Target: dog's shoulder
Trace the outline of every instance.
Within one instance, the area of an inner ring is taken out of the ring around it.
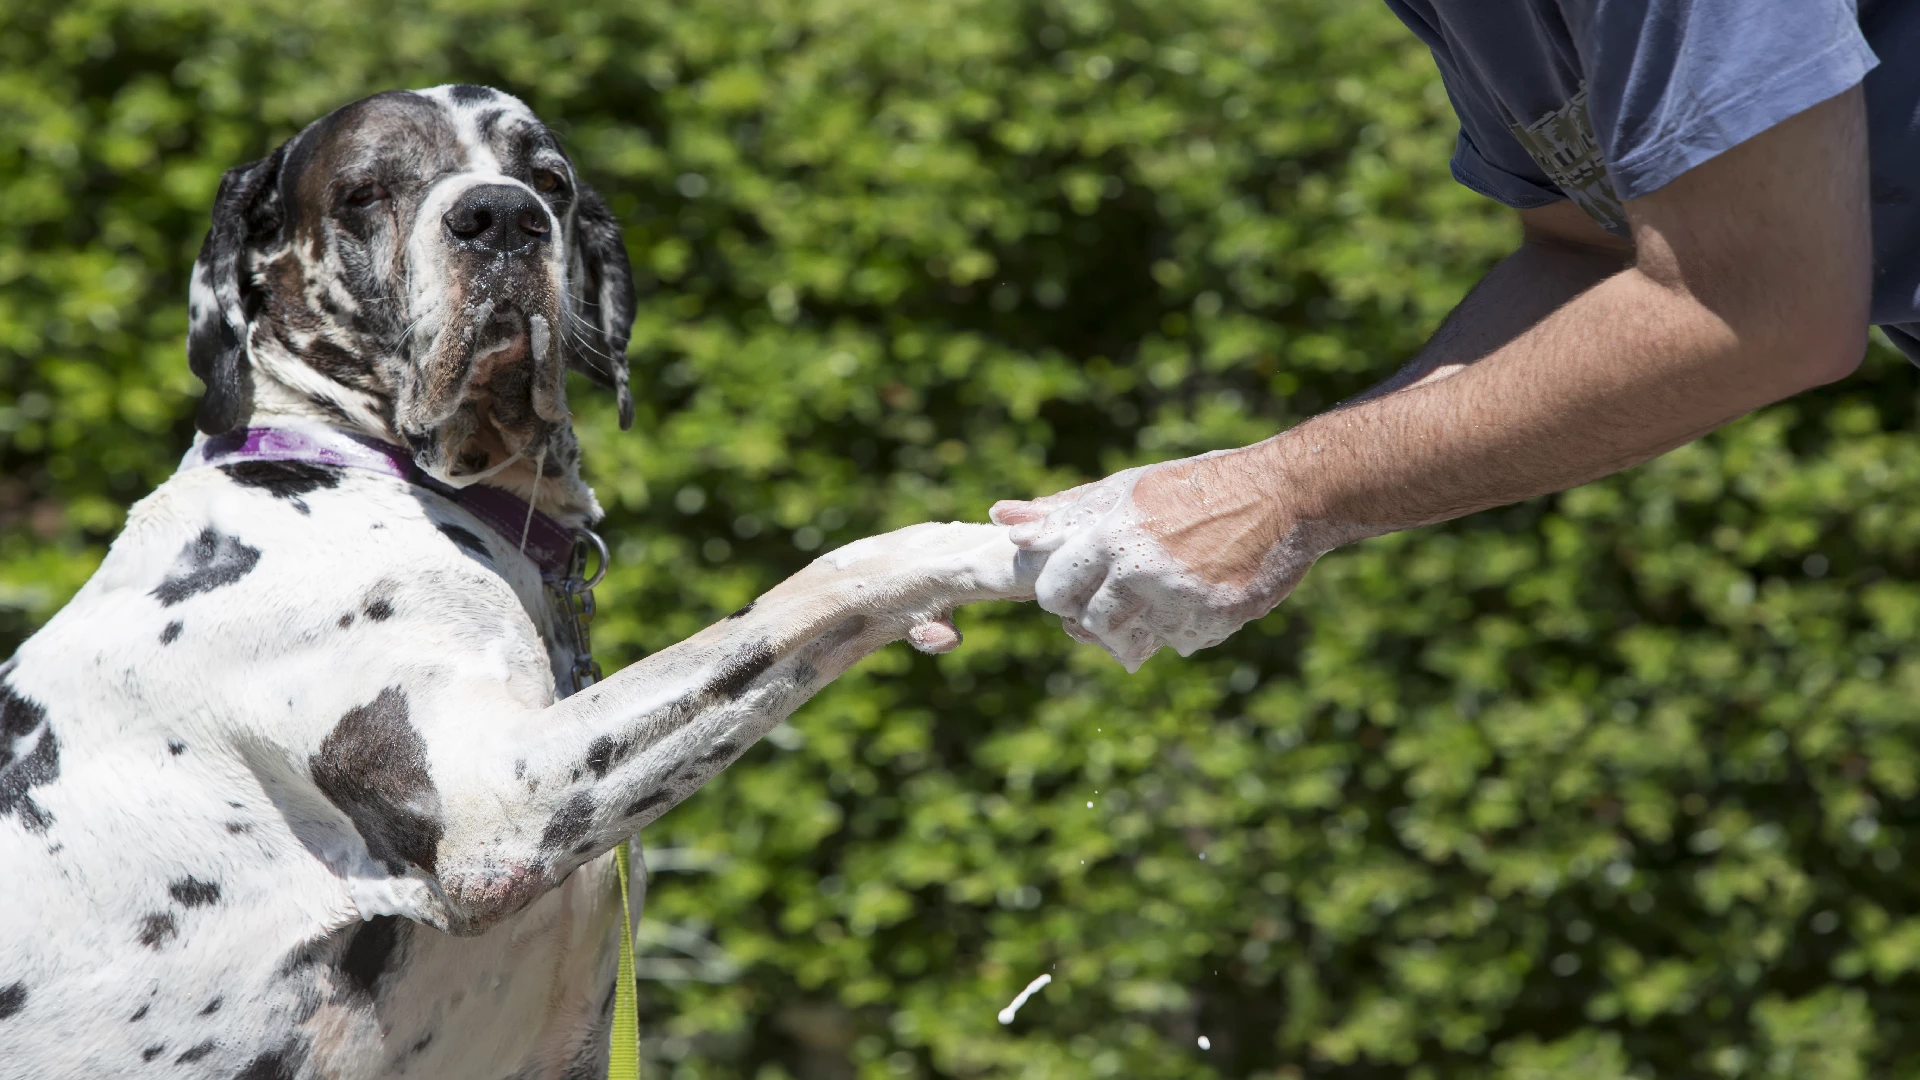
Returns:
[[[355,618],[339,622],[343,629],[357,621],[384,622],[396,617],[400,595],[423,606],[450,594],[455,610],[522,609],[539,588],[537,573],[500,538],[454,503],[430,491],[375,472],[296,461],[245,461],[181,471],[131,509],[126,526],[88,589],[140,592],[163,612],[243,613],[249,601],[275,610],[315,613],[347,604]],[[445,615],[429,606],[421,614]]]
[[[542,597],[537,572],[486,527],[440,496],[378,473],[293,462],[246,462],[181,471],[131,509],[126,525],[91,581],[19,652],[17,677],[58,701],[91,701],[112,712],[156,718],[192,714],[196,724],[225,723],[295,738],[288,714],[361,704],[389,685],[441,682],[464,675],[502,681],[531,702],[550,698],[553,677],[538,622]],[[278,713],[258,696],[266,684],[276,686]]]

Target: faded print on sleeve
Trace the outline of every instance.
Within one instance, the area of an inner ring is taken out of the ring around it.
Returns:
[[[1629,235],[1624,207],[1609,176],[1607,162],[1589,116],[1587,87],[1583,81],[1574,96],[1561,108],[1546,113],[1529,124],[1512,124],[1509,130],[1557,188],[1609,232],[1623,237]]]

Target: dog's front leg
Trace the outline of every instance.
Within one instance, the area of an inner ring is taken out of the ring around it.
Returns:
[[[447,825],[437,847],[437,875],[449,930],[475,932],[517,909],[685,798],[854,662],[891,641],[910,636],[935,650],[954,642],[943,618],[955,606],[990,599],[1031,599],[1035,569],[995,525],[921,525],[862,541],[824,556],[742,610],[674,647],[664,650],[557,704],[482,735],[464,734],[466,745],[433,766]]]

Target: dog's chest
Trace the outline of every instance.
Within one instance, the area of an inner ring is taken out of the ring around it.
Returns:
[[[299,1026],[312,1075],[532,1078],[600,1076],[611,1014],[616,955],[612,949],[619,901],[608,858],[581,868],[565,884],[481,936],[454,937],[399,917],[383,916],[354,925],[312,949],[309,970],[294,973],[311,1014]]]
[[[287,495],[234,484],[209,468],[176,480],[146,508],[81,596],[23,648],[7,683],[26,705],[8,714],[9,753],[35,769],[8,773],[8,813],[0,815],[0,863],[20,872],[19,911],[0,913],[0,989],[16,978],[26,998],[15,1021],[60,1016],[72,1039],[13,1022],[0,1026],[0,1076],[118,1075],[161,1063],[204,1075],[552,1077],[595,1074],[610,1013],[618,894],[604,857],[480,935],[458,938],[398,915],[419,882],[370,866],[349,822],[313,799],[303,778],[326,732],[390,687],[481,677],[533,708],[552,700],[554,670],[572,657],[538,577],[483,527],[349,473],[332,488]],[[171,538],[143,543],[148,527]]]

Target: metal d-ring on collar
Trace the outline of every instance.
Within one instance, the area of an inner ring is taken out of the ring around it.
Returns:
[[[592,591],[604,578],[611,563],[607,545],[598,534],[584,527],[573,529],[573,549],[565,577],[557,583],[556,590],[572,636],[575,654],[570,674],[575,692],[601,680],[602,670],[592,656],[589,625],[597,610]],[[589,551],[597,555],[597,563],[591,576],[584,575]]]

